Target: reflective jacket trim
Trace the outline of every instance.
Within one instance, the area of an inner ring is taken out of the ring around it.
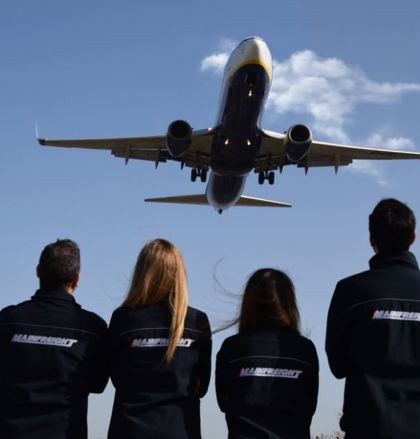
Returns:
[[[292,357],[274,356],[264,356],[258,355],[260,356],[246,356],[237,358],[229,361],[228,364],[230,364],[241,360],[254,358],[273,359],[281,359],[290,360],[306,364],[312,367],[312,364],[303,360],[297,359]]]
[[[7,325],[11,326],[20,325],[30,327],[50,328],[54,329],[67,330],[85,333],[101,339],[102,337],[98,334],[86,330],[75,328],[67,327],[63,327],[48,325],[33,324],[18,322],[0,322],[0,325]]]
[[[350,306],[347,310],[349,311],[355,307],[370,303],[377,302],[385,301],[389,302],[390,301],[407,302],[416,303],[420,303],[420,300],[410,299],[402,299],[385,297],[383,298],[373,299],[365,301],[359,302]]]
[[[148,328],[141,327],[143,328],[138,328],[125,331],[122,332],[118,335],[122,336],[133,332],[148,330],[168,330],[171,328],[167,327],[146,327]],[[203,331],[190,328],[186,327],[184,327],[184,330],[186,330],[198,333],[203,333]]]

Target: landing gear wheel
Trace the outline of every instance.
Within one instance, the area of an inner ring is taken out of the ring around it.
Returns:
[[[194,167],[191,171],[191,181],[194,182],[196,181],[198,174],[196,169]]]
[[[206,169],[202,169],[200,173],[200,178],[202,183],[206,182],[207,176],[207,171]]]
[[[274,172],[272,170],[270,173],[269,171],[267,178],[270,185],[273,185],[274,184],[275,176]]]
[[[265,175],[264,172],[260,171],[258,175],[258,182],[261,186],[263,184],[265,179]]]

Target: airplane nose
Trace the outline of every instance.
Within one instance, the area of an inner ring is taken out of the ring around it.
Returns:
[[[266,43],[262,38],[258,37],[251,37],[243,41],[242,46],[242,56],[245,61],[256,62],[264,66],[265,67],[271,79],[272,73],[272,57],[269,49]]]
[[[243,41],[243,53],[247,59],[259,59],[264,58],[270,53],[267,45],[263,39],[259,37],[251,37]]]
[[[270,51],[267,45],[263,39],[259,37],[249,37],[241,42],[232,53],[228,60],[225,69],[225,73],[227,77],[231,77],[241,66],[249,64],[256,64],[262,66],[267,73],[270,83],[272,79],[272,59]]]

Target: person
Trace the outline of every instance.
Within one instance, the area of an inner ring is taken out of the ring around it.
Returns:
[[[87,439],[87,408],[89,392],[98,393],[104,391],[108,378],[107,361],[106,322],[95,314],[82,309],[76,302],[73,296],[79,282],[80,268],[80,252],[76,243],[66,238],[47,245],[41,253],[37,270],[40,287],[30,300],[4,308],[0,314],[0,437],[7,439]]]
[[[182,256],[173,244],[163,239],[156,239],[146,244],[139,254],[127,296],[122,305],[113,312],[109,329],[111,368],[111,379],[116,391],[108,435],[108,439],[135,438],[200,439],[200,399],[207,393],[210,375],[211,339],[210,325],[206,314],[188,306],[186,274]]]
[[[310,428],[311,420],[316,408],[318,389],[318,358],[313,342],[299,334],[299,313],[296,301],[294,286],[290,278],[283,272],[270,268],[264,268],[253,273],[246,284],[239,317],[239,332],[225,340],[217,355],[216,366],[216,391],[219,407],[225,414],[230,439],[268,438],[273,439],[310,439]]]
[[[332,373],[338,378],[345,378],[343,413],[340,423],[347,439],[373,438],[380,439],[418,439],[420,431],[420,273],[415,256],[408,250],[415,239],[415,217],[410,207],[395,199],[385,199],[380,201],[369,216],[370,243],[375,253],[369,262],[370,269],[342,280],[338,282],[329,308],[326,338],[326,351]]]

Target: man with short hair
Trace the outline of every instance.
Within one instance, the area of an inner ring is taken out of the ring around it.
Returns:
[[[346,439],[418,439],[420,435],[420,272],[415,256],[408,250],[415,239],[415,216],[408,206],[395,199],[383,199],[375,208],[369,217],[370,242],[376,255],[369,260],[370,270],[352,276],[338,282],[329,309],[326,340],[326,350],[332,373],[338,378],[346,378],[345,387],[343,413],[340,423],[341,427],[346,433]]]
[[[95,314],[84,310],[75,301],[73,294],[78,284],[80,271],[80,253],[76,242],[66,239],[47,245],[42,251],[37,269],[40,287],[31,299],[16,305],[7,307],[0,311],[0,439],[87,439],[87,405],[89,392],[100,393],[105,389],[108,378],[105,337],[106,333],[106,322]]]

